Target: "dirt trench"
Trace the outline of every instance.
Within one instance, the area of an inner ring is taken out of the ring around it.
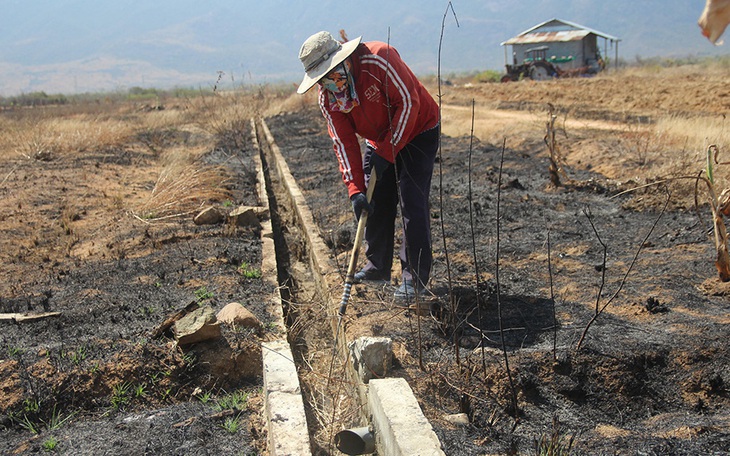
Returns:
[[[310,231],[312,236],[319,236],[317,227],[303,225],[301,211],[309,208],[297,207],[296,197],[284,182],[284,173],[289,174],[288,167],[282,158],[275,143],[263,121],[256,121],[256,137],[260,148],[269,199],[276,251],[279,284],[287,330],[287,338],[291,346],[298,372],[313,451],[316,455],[340,454],[335,445],[334,437],[337,432],[355,425],[362,425],[361,407],[354,387],[341,377],[344,371],[342,354],[336,350],[332,324],[332,296],[310,256],[312,247],[305,231]]]

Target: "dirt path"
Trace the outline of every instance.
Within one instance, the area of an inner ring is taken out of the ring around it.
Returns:
[[[472,114],[474,119],[473,134],[477,137],[487,140],[501,135],[510,135],[521,128],[542,129],[549,118],[545,111],[538,112],[497,109],[481,106],[466,106],[445,104],[441,107],[443,131],[445,135],[453,137],[467,136],[472,133]],[[558,117],[557,126],[572,130],[598,130],[610,132],[619,132],[627,130],[625,123],[600,120],[579,119]]]

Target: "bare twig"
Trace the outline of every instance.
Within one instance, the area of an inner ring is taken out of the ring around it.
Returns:
[[[1,183],[0,181],[0,185],[4,185],[5,183],[9,178],[16,170],[18,167],[18,165],[15,165],[5,177]]]
[[[730,281],[730,257],[727,246],[727,234],[725,225],[723,215],[728,215],[727,206],[727,199],[726,190],[721,193],[722,203],[715,190],[714,169],[712,157],[714,151],[714,164],[720,164],[718,160],[719,149],[715,144],[711,144],[707,150],[707,161],[706,174],[710,189],[712,213],[716,252],[716,260],[715,264],[721,281],[725,282]]]
[[[476,305],[479,327],[482,328],[482,320],[480,296],[480,274],[476,249],[475,232],[475,226],[473,216],[473,208],[472,177],[472,164],[473,144],[474,128],[475,106],[475,100],[472,98],[472,109],[470,139],[468,161],[468,192],[469,214],[471,232],[472,246],[472,250],[475,272],[475,282],[476,288],[475,292],[476,300]],[[483,343],[480,344],[482,368],[486,377],[486,369],[485,348]]]
[[[154,222],[172,219],[181,217],[188,216],[194,213],[200,209],[195,209],[197,210],[193,210],[180,213],[173,214],[161,217],[150,217],[144,218],[140,216],[133,212],[129,212],[134,218],[147,224],[151,224]]]
[[[46,318],[60,316],[62,312],[47,312],[43,313],[34,314],[30,313],[0,313],[0,321],[12,320],[16,322],[33,321],[44,319]]]
[[[596,312],[586,326],[576,347],[576,351],[579,351],[590,327],[610,304],[617,298],[627,281],[629,275],[636,263],[639,255],[667,208],[672,195],[667,191],[667,199],[660,213],[652,225],[649,231],[639,246],[617,289],[604,304],[600,306],[601,291],[599,291],[596,302]],[[600,237],[590,215],[584,211],[594,232],[597,237],[599,242],[604,247],[604,254],[602,270],[602,276],[600,289],[602,290],[605,283],[606,259],[606,246],[600,238]]]
[[[456,320],[457,306],[453,292],[453,288],[450,261],[446,239],[444,214],[443,211],[443,168],[441,134],[439,134],[438,152],[439,174],[439,210],[440,214],[439,218],[440,222],[447,276],[448,298],[449,302],[452,327],[456,329]],[[441,54],[446,18],[450,9],[453,14],[457,27],[459,26],[458,19],[454,10],[451,2],[449,1],[443,16],[442,20],[438,51],[437,75],[439,114],[439,119],[441,119],[442,102],[441,81]],[[459,344],[457,339],[458,335],[456,330],[453,333],[454,340],[453,340],[457,365],[461,365]]]
[[[722,211],[717,193],[715,189],[713,174],[713,166],[711,156],[714,150],[716,156],[716,145],[709,145],[707,153],[707,169],[701,172],[696,176],[678,176],[661,180],[626,190],[610,197],[615,198],[621,195],[641,189],[677,180],[691,179],[695,181],[695,205],[696,211],[698,206],[698,190],[699,182],[705,182],[709,195],[709,200],[713,218],[713,227],[716,251],[716,258],[715,265],[717,269],[720,280],[724,282],[730,281],[730,256],[727,245],[727,235]]]
[[[502,315],[500,280],[500,216],[502,175],[506,142],[506,138],[503,142],[501,154],[497,187],[496,229],[496,266],[495,270],[496,288],[496,293],[498,312],[498,317],[500,332],[501,346],[504,358],[505,366],[510,386],[512,402],[512,411],[511,415],[516,419],[518,415],[517,397],[513,379],[509,364],[509,359],[506,348]]]
[[[557,359],[557,322],[554,289],[553,274],[552,269],[551,246],[550,231],[548,227],[547,236],[547,244],[548,266],[549,279],[550,297],[551,304],[553,317],[553,360]]]

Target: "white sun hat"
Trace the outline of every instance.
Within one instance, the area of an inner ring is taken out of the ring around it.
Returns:
[[[341,44],[329,32],[321,31],[309,37],[303,44],[299,53],[299,58],[304,66],[305,72],[304,78],[297,90],[298,95],[306,92],[333,69],[353,53],[361,41],[361,36]]]

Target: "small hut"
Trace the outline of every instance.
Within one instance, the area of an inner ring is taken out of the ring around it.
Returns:
[[[505,47],[505,65],[519,65],[530,59],[539,58],[558,66],[567,72],[579,73],[585,69],[587,73],[600,71],[605,63],[603,55],[607,55],[610,45],[615,51],[615,62],[618,62],[618,48],[619,38],[575,23],[558,19],[552,19],[535,26],[500,44]],[[512,48],[511,59],[508,58],[508,45]],[[602,55],[598,44],[603,44],[604,51]]]

